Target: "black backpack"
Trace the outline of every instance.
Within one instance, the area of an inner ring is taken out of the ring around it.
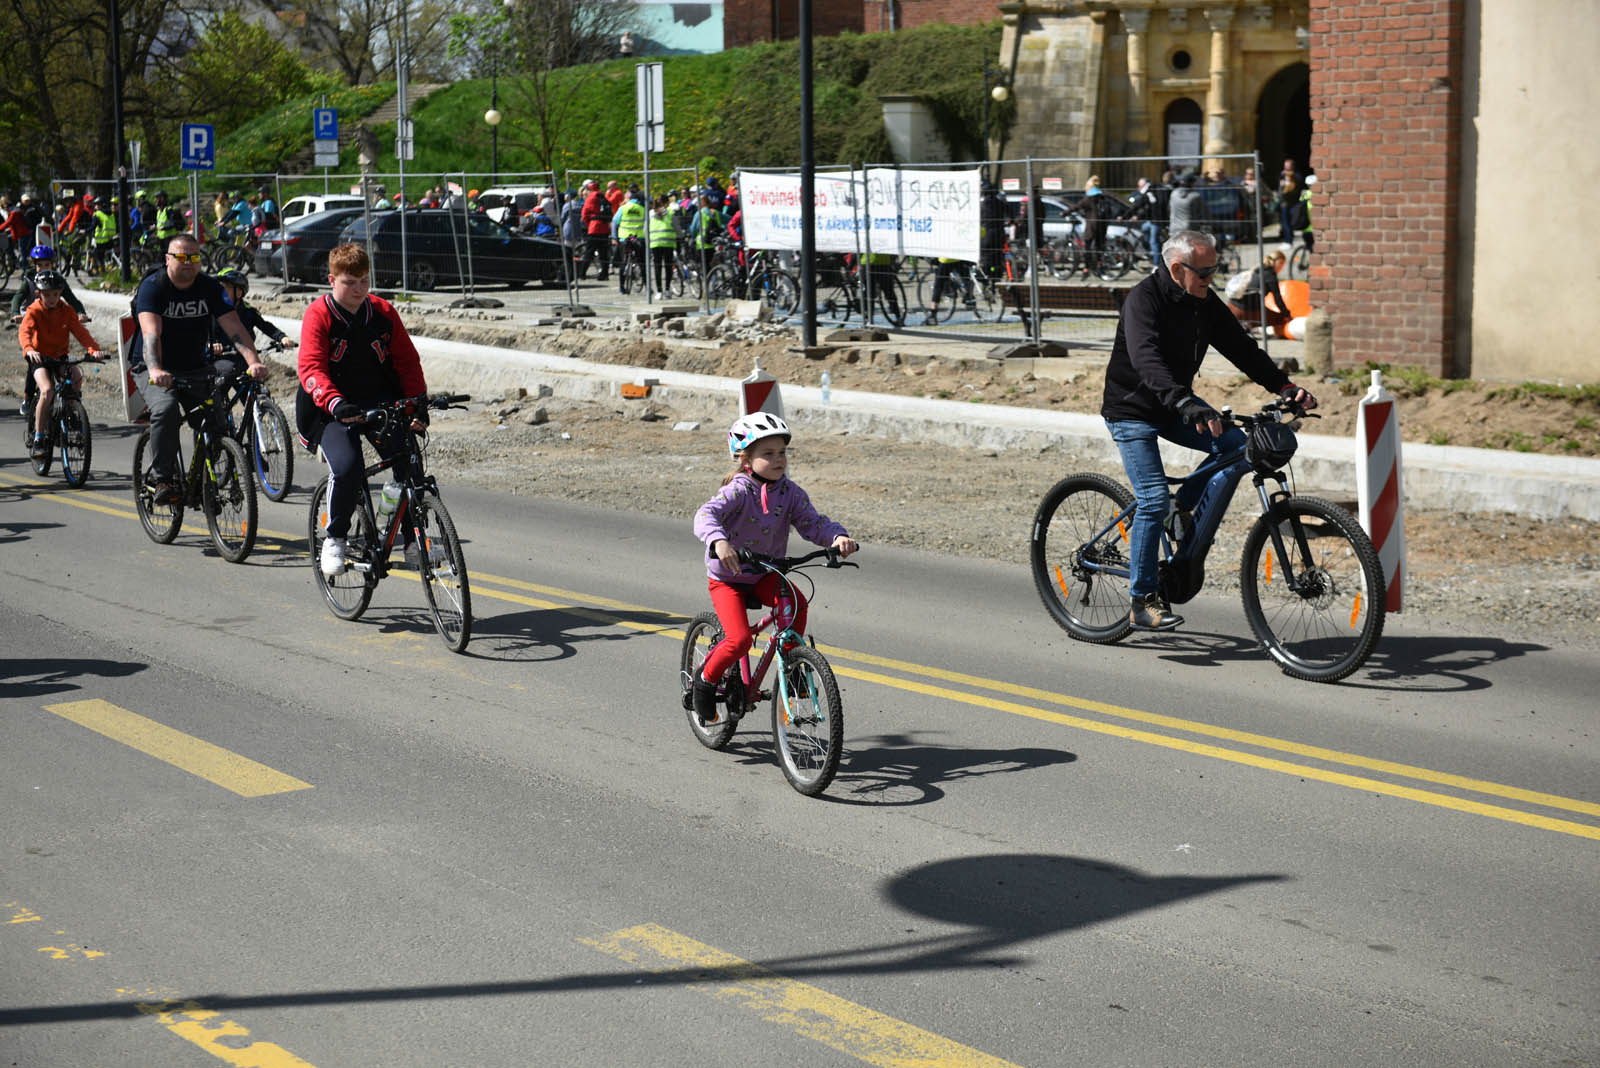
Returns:
[[[610,203],[603,194],[597,194],[598,200],[596,211],[594,216],[597,221],[610,222],[613,217],[613,210]]]

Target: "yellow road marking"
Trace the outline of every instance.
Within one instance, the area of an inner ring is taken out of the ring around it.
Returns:
[[[832,660],[860,663],[1089,712],[1420,781],[1600,817],[1600,803],[1562,796],[1159,714],[819,643],[818,648]],[[836,667],[836,674],[1001,711],[1323,781],[1590,838],[1600,838],[1600,829],[1569,821],[1548,819],[1514,810],[1344,774],[1111,725],[937,687],[929,687],[915,681]],[[638,612],[684,619],[681,615],[609,598],[475,571],[469,575],[479,595],[531,607],[560,610],[597,622],[682,641],[683,631],[669,624],[636,622],[612,613]],[[60,492],[51,498],[113,514],[132,515],[94,505]],[[488,583],[558,598],[546,599],[490,588]],[[260,531],[290,543],[305,541],[303,535]],[[0,474],[0,481],[24,486],[25,482]],[[417,581],[417,576],[406,572],[390,572]]]
[[[791,1028],[794,1032],[879,1068],[1017,1068],[1008,1062],[831,994],[816,987],[787,978],[704,943],[655,924],[643,924],[580,942],[650,972],[666,972],[687,969],[711,971],[711,977],[688,983],[688,988],[745,1006],[767,1020]]]
[[[235,1068],[315,1068],[315,1066],[274,1043],[257,1041],[242,1046],[239,1040],[250,1038],[250,1031],[234,1021],[221,1019],[221,1013],[207,1009],[200,1003],[192,1000],[136,1004],[138,1011],[159,1020],[171,1032]]]
[[[313,788],[310,784],[237,754],[102,700],[92,699],[44,706],[46,710],[245,797],[256,797]]]

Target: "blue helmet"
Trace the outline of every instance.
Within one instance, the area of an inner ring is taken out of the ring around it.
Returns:
[[[41,244],[33,247],[29,254],[29,258],[33,260],[55,259],[56,255],[53,247]]]

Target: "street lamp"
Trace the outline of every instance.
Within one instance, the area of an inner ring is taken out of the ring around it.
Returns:
[[[1002,103],[1009,97],[1009,90],[1005,82],[1005,72],[991,67],[986,58],[983,68],[984,88],[984,130],[983,147],[986,158],[989,152],[990,110],[991,100],[995,103]]]
[[[491,186],[498,186],[498,127],[503,117],[498,108],[498,90],[497,86],[498,64],[498,48],[492,54],[491,80],[492,84],[491,107],[484,114],[484,120],[491,128],[492,137]]]

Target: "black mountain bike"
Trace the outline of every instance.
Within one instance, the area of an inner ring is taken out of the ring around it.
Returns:
[[[237,375],[216,375],[208,372],[174,377],[173,388],[179,390],[184,409],[183,419],[191,428],[190,461],[175,502],[157,501],[154,488],[155,478],[148,427],[140,436],[134,450],[133,475],[136,510],[147,535],[159,545],[172,542],[181,528],[185,508],[199,508],[204,513],[212,540],[221,557],[232,563],[242,562],[251,552],[257,536],[257,503],[251,465],[229,426],[228,410]],[[184,469],[181,440],[177,458],[179,471]],[[195,395],[203,395],[204,400],[190,401]]]
[[[1332,501],[1290,493],[1281,470],[1293,455],[1292,423],[1287,454],[1265,455],[1252,436],[1246,447],[1209,459],[1185,478],[1168,477],[1168,483],[1205,486],[1191,514],[1175,511],[1161,537],[1159,588],[1169,603],[1185,603],[1202,589],[1206,556],[1240,479],[1251,472],[1262,514],[1245,538],[1240,564],[1241,597],[1253,632],[1287,675],[1328,683],[1345,677],[1362,666],[1381,636],[1386,614],[1386,583],[1378,555],[1356,519]],[[1081,473],[1064,478],[1047,492],[1037,511],[1031,535],[1031,562],[1036,587],[1053,619],[1075,639],[1098,644],[1117,643],[1130,632],[1130,541],[1136,501],[1125,485],[1099,474]],[[1223,422],[1250,430],[1256,425],[1303,417],[1303,411],[1289,402],[1274,402],[1258,414],[1235,417],[1223,408]]]
[[[381,527],[373,506],[369,480],[377,473],[394,467],[394,460],[381,460],[365,469],[363,483],[346,542],[346,570],[328,577],[319,566],[327,521],[329,477],[322,478],[312,495],[308,519],[308,541],[314,578],[331,611],[341,619],[356,620],[366,611],[378,582],[390,572],[389,555],[398,538],[403,542],[407,567],[415,561],[436,629],[449,649],[461,653],[470,639],[472,621],[468,573],[456,528],[441,499],[436,480],[423,469],[424,442],[410,425],[416,410],[459,407],[471,397],[463,394],[433,394],[400,400],[366,411],[361,422],[380,441],[400,436],[401,451],[409,455],[409,476],[402,484],[399,504]]]
[[[286,415],[262,384],[246,373],[236,379],[226,408],[230,435],[240,444],[251,463],[254,479],[265,497],[279,503],[287,497],[292,487],[295,441]],[[236,420],[233,409],[236,404],[243,406]],[[282,351],[282,345],[273,345],[270,349]]]
[[[92,454],[92,438],[90,422],[77,390],[66,373],[68,365],[103,362],[103,358],[84,357],[79,359],[45,360],[44,365],[51,375],[55,390],[51,413],[47,422],[48,450],[41,456],[31,458],[32,468],[41,478],[49,474],[55,452],[59,450],[63,477],[69,486],[80,489],[88,479]],[[25,447],[31,450],[36,424],[36,408],[39,397],[37,386],[30,373],[21,412],[24,422]]]

